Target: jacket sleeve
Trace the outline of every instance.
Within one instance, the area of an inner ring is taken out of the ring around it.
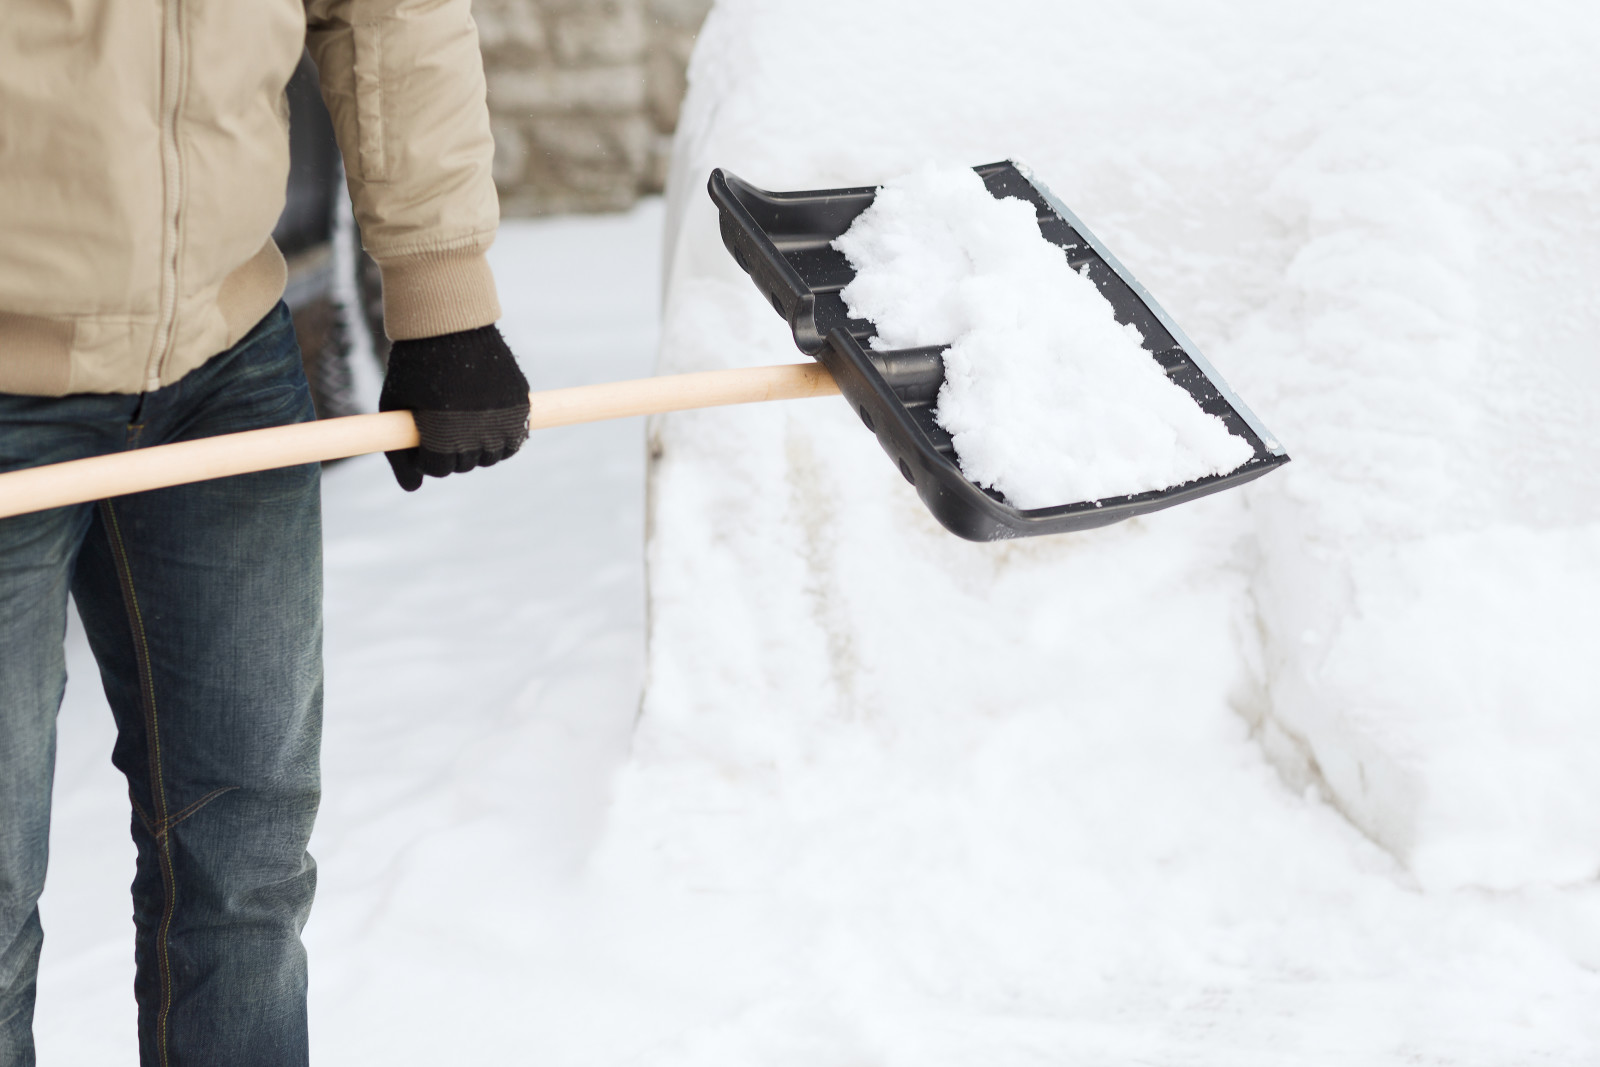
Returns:
[[[308,43],[345,162],[347,180],[364,245],[382,269],[386,331],[395,341],[434,336],[489,325],[501,316],[494,283],[485,255],[498,225],[498,201],[491,173],[493,151],[481,54],[468,0],[306,0]]]

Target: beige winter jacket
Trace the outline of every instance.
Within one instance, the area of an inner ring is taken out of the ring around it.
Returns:
[[[7,0],[0,3],[0,392],[53,395],[81,392],[137,392],[168,385],[241,338],[281,298],[285,263],[269,236],[284,203],[288,163],[284,88],[309,43],[337,132],[364,242],[383,270],[387,332],[398,340],[485,326],[500,315],[485,255],[498,221],[482,65],[468,0]]]

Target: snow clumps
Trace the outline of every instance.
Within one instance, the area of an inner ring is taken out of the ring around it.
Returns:
[[[834,244],[858,272],[842,294],[852,315],[876,324],[875,350],[945,345],[945,382],[938,396],[936,420],[952,434],[961,469],[971,481],[1001,492],[1015,507],[1031,509],[1157,490],[1237,468],[1251,457],[1253,449],[1166,377],[1134,327],[1117,323],[1111,306],[1090,279],[1072,270],[1064,252],[1041,236],[1033,205],[1018,198],[995,199],[973,169],[927,167],[883,186],[870,206]]]

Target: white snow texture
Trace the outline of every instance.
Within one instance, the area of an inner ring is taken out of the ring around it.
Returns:
[[[980,485],[997,489],[1014,505],[1027,510],[1140,493],[1234,470],[1250,458],[1253,449],[1167,377],[1133,326],[1117,324],[1112,307],[1089,278],[1072,271],[1064,252],[1042,237],[1032,204],[1017,198],[995,199],[972,169],[929,166],[886,182],[867,209],[835,243],[858,273],[841,294],[853,315],[879,327],[872,347],[882,350],[949,345],[943,356],[946,378],[937,398],[936,421],[951,434],[963,474]]]
[[[670,188],[662,371],[794,360],[790,335],[722,247],[703,183],[713,165],[779,191],[875,184],[920,169],[1024,158],[1149,287],[1287,446],[1295,462],[1245,489],[1085,535],[976,546],[941,532],[845,406],[834,401],[666,416],[653,426],[650,685],[595,876],[646,887],[703,965],[683,968],[709,1006],[648,1061],[675,1064],[1579,1064],[1600,1060],[1600,656],[1600,466],[1591,428],[1599,424],[1600,134],[1600,10],[1581,2],[1435,4],[1418,0],[1128,2],[901,0],[721,0],[698,43]]]

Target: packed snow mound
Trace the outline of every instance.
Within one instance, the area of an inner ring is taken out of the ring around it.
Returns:
[[[1019,198],[995,198],[972,168],[929,165],[880,187],[872,204],[835,243],[857,272],[841,294],[853,316],[871,321],[879,329],[871,345],[878,351],[944,345],[945,380],[937,398],[936,419],[951,434],[962,471],[973,482],[999,491],[1019,509],[1041,508],[1162,489],[1238,468],[1254,450],[1168,378],[1133,326],[1117,323],[1112,307],[1089,278],[1072,270],[1063,250],[1042,237],[1033,205]]]
[[[629,902],[631,950],[678,1005],[676,1029],[638,1058],[671,1065],[1395,1064],[1578,1064],[1600,1057],[1600,832],[1600,729],[1588,593],[1600,572],[1600,467],[1588,427],[1600,424],[1600,303],[1582,296],[1600,276],[1597,19],[1592,3],[1486,3],[1453,20],[1424,0],[1214,0],[1098,5],[1062,0],[813,0],[802,19],[780,0],[722,0],[701,34],[673,162],[663,371],[795,360],[791,335],[723,248],[704,180],[714,166],[776,190],[876,185],[930,161],[954,167],[1022,155],[1140,279],[1291,449],[1296,462],[1249,487],[1087,534],[975,546],[942,531],[847,407],[834,399],[664,417],[652,429],[649,687],[595,877]]]
[[[1584,598],[1600,584],[1600,358],[1600,300],[1591,299],[1600,271],[1600,114],[1583,103],[1600,95],[1600,9],[1577,0],[1477,4],[1470,19],[1441,20],[1426,0],[1137,6],[1115,11],[1041,0],[998,0],[978,13],[936,0],[911,20],[890,0],[833,8],[781,30],[756,0],[727,0],[706,33],[717,59],[697,66],[673,183],[680,206],[668,216],[672,286],[730,277],[710,205],[698,203],[707,166],[723,166],[771,190],[859,186],[910,172],[929,160],[955,167],[1016,155],[1027,158],[1157,298],[1293,453],[1295,463],[1207,508],[1234,508],[1249,596],[1239,658],[1250,679],[1234,702],[1289,780],[1324,788],[1342,811],[1431,885],[1495,888],[1587,882],[1600,872],[1600,777],[1579,770],[1600,764],[1600,668]],[[715,353],[667,344],[665,365],[703,366]],[[1562,664],[1554,673],[1528,669],[1515,651],[1533,646]],[[1445,736],[1455,752],[1450,769],[1428,753]],[[796,144],[799,127],[828,132],[811,147]],[[1448,578],[1430,562],[1448,554],[1460,567]]]

